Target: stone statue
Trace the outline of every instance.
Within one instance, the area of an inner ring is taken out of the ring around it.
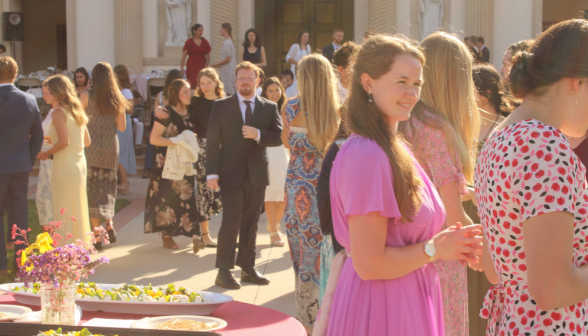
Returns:
[[[167,24],[168,29],[167,32],[166,45],[183,45],[188,38],[191,22],[191,0],[165,0]]]
[[[442,28],[443,8],[443,0],[419,0],[419,14],[418,18],[420,27],[421,39],[423,39],[438,30]]]

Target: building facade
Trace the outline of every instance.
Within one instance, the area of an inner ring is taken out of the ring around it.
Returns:
[[[432,27],[457,34],[462,37],[469,35],[483,36],[491,53],[491,63],[499,67],[504,50],[512,43],[533,37],[540,33],[543,27],[569,18],[583,18],[588,7],[588,0],[182,0],[190,2],[191,24],[199,23],[204,26],[204,36],[212,43],[212,62],[220,60],[220,48],[223,41],[219,31],[222,23],[229,22],[233,28],[233,39],[237,48],[243,42],[246,29],[255,28],[259,33],[266,50],[268,65],[265,70],[271,75],[289,67],[285,62],[285,56],[300,29],[308,29],[313,50],[321,49],[330,42],[333,29],[342,28],[345,32],[345,40],[363,41],[365,31],[405,34],[416,40],[422,40],[423,31]],[[4,43],[8,48],[8,54],[15,56],[24,74],[54,66],[71,70],[81,66],[91,69],[98,61],[127,65],[133,73],[148,73],[153,70],[179,68],[181,46],[166,46],[167,25],[166,6],[166,0],[0,0],[0,9],[4,12],[23,12],[25,24],[25,42]],[[427,15],[438,19],[438,24],[423,25]],[[439,12],[431,13],[428,6]]]

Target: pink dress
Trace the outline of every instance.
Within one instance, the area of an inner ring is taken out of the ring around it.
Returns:
[[[330,180],[330,188],[334,231],[340,243],[350,252],[350,238],[348,218],[353,215],[365,215],[371,212],[378,212],[389,219],[386,246],[400,247],[428,241],[439,232],[445,219],[445,212],[437,192],[431,182],[415,160],[414,162],[424,183],[421,189],[422,206],[412,223],[399,222],[400,215],[393,187],[393,174],[388,158],[382,149],[373,141],[353,134],[342,147],[334,162]],[[437,273],[432,265],[426,265],[398,279],[363,281],[354,270],[353,259],[348,257],[342,269],[334,297],[328,327],[328,335],[339,336],[387,336],[414,336],[418,335],[437,336],[445,335],[444,331],[440,284]]]
[[[585,181],[586,169],[572,150],[567,139],[559,130],[535,120],[526,120],[508,126],[504,129],[495,132],[486,143],[479,156],[476,172],[476,191],[479,213],[499,283],[490,289],[486,297],[480,316],[488,319],[486,335],[586,335],[588,331],[586,314],[588,300],[563,308],[547,311],[541,310],[536,304],[529,290],[522,222],[537,215],[560,211],[570,212],[575,216],[573,255],[572,263],[577,267],[588,263],[588,244],[586,240],[588,229],[586,225],[588,198]]]
[[[443,131],[425,124],[414,118],[410,118],[413,127],[405,134],[406,138],[413,146],[414,154],[424,170],[437,189],[451,182],[456,182],[461,195],[467,194],[466,179],[462,172],[462,165],[456,151],[448,148],[447,141]],[[467,268],[458,261],[439,261],[433,263],[438,272],[442,288],[446,335],[457,336],[469,336],[467,277]],[[434,121],[437,117],[424,110],[425,115]],[[443,230],[448,226],[444,223]]]

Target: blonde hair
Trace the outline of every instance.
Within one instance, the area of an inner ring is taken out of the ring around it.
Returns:
[[[18,66],[16,62],[11,56],[0,57],[0,82],[12,82],[15,78],[18,71]]]
[[[60,107],[67,113],[72,115],[77,125],[82,126],[88,123],[89,119],[79,99],[78,99],[76,90],[71,80],[65,76],[60,74],[56,74],[46,79],[43,83],[43,87],[47,87],[50,93],[58,102]]]
[[[215,94],[220,98],[225,97],[224,85],[220,79],[219,75],[214,68],[209,67],[201,70],[199,73],[197,81],[197,88],[194,92],[194,95],[200,97],[204,95],[200,87],[200,79],[204,76],[209,78],[216,83]]]
[[[298,83],[300,106],[300,112],[306,123],[308,131],[308,137],[310,141],[315,147],[321,151],[325,151],[330,144],[337,133],[340,120],[338,112],[340,104],[340,96],[338,90],[338,79],[334,72],[332,65],[323,55],[313,54],[303,58],[298,65],[297,75]]]
[[[420,45],[426,56],[427,62],[423,72],[424,82],[421,94],[421,101],[427,111],[439,117],[442,121],[441,125],[428,120],[420,108],[415,109],[413,116],[418,118],[428,125],[442,130],[446,136],[448,144],[456,149],[459,158],[463,167],[463,172],[468,183],[473,183],[475,165],[477,157],[477,144],[480,127],[480,117],[475,98],[475,88],[472,77],[472,54],[461,40],[455,36],[444,32],[436,32],[423,40]]]
[[[419,191],[422,182],[415,166],[413,158],[407,149],[401,134],[393,131],[388,118],[370,99],[361,82],[361,77],[364,73],[373,79],[379,79],[390,71],[397,56],[408,55],[418,60],[422,67],[425,63],[425,57],[420,49],[407,40],[397,37],[392,37],[381,34],[372,36],[363,43],[355,57],[353,68],[353,75],[349,95],[346,102],[346,122],[352,132],[374,141],[386,153],[392,169],[393,175],[393,187],[395,195],[403,195],[396,199],[403,222],[408,223],[412,221],[420,206],[421,202]]]

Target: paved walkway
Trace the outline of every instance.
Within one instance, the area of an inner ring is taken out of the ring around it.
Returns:
[[[117,232],[117,243],[105,246],[104,250],[95,256],[110,258],[110,263],[100,266],[88,280],[93,282],[117,284],[132,283],[144,285],[150,283],[154,285],[166,285],[171,283],[196,290],[203,290],[224,293],[231,296],[236,300],[277,310],[297,318],[294,299],[294,276],[288,247],[271,247],[269,234],[266,229],[267,219],[263,214],[259,223],[256,265],[258,271],[270,278],[271,284],[264,287],[246,283],[240,290],[226,290],[213,284],[218,270],[214,269],[216,250],[208,248],[195,255],[192,250],[192,240],[186,237],[175,237],[179,250],[171,250],[164,248],[160,237],[156,234],[143,234],[144,202],[148,181],[137,177],[130,177],[130,194],[119,198],[128,198],[133,202],[117,214],[114,221]],[[216,242],[222,214],[211,219],[210,231],[212,237]],[[28,197],[34,199],[36,178],[31,177]],[[236,278],[240,279],[240,269],[236,268],[233,273]]]

